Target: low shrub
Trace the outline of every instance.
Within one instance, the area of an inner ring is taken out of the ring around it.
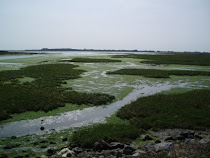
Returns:
[[[115,96],[111,96],[106,94],[92,94],[75,92],[61,87],[65,80],[79,78],[81,73],[84,72],[83,70],[73,69],[78,66],[67,64],[44,64],[42,65],[36,65],[23,68],[19,70],[9,71],[1,71],[0,74],[0,120],[8,119],[10,116],[10,114],[19,113],[27,111],[37,111],[41,110],[46,112],[65,105],[65,103],[83,104],[94,105],[100,105],[105,104],[113,100]],[[26,84],[21,84],[18,79],[23,77],[30,77],[36,80]]]
[[[158,94],[151,96],[141,98],[122,108],[117,112],[117,116],[121,118],[130,120],[130,123],[134,125],[139,128],[147,129],[154,128],[182,128],[195,129],[210,128],[210,99],[209,101],[210,95],[210,90],[194,90],[189,92],[178,94],[172,94],[168,95]]]
[[[76,146],[84,148],[92,148],[95,142],[99,141],[102,139],[108,142],[112,141],[125,142],[136,139],[139,136],[140,132],[139,130],[131,125],[127,124],[97,124],[91,126],[85,127],[77,131],[72,135],[71,144],[72,146]]]
[[[210,54],[208,53],[174,53],[172,54],[158,54],[154,55],[144,54],[137,54],[121,55],[112,56],[115,58],[129,58],[142,59],[146,59],[140,63],[151,64],[171,64],[188,65],[195,65],[206,66],[210,66]]]
[[[107,74],[111,74],[128,75],[137,75],[146,77],[151,78],[168,78],[171,76],[169,75],[186,76],[210,76],[210,72],[204,71],[198,71],[182,70],[166,70],[150,69],[121,69],[112,72],[108,72]]]

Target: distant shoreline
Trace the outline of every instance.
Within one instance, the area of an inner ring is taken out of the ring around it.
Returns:
[[[210,52],[205,52],[193,51],[195,52],[185,51],[181,52],[175,51],[163,51],[147,50],[136,50],[138,49],[132,50],[127,50],[121,49],[123,50],[117,49],[119,50],[113,49],[80,49],[64,48],[54,48],[50,49],[46,48],[41,48],[43,49],[28,49],[23,51],[84,51],[99,52],[150,52],[165,53],[210,53]]]
[[[183,52],[175,51],[164,51],[146,50],[124,50],[106,49],[81,49],[63,48],[54,48],[52,49],[44,48],[42,49],[35,49],[17,50],[0,50],[0,55],[5,55],[22,54],[48,54],[47,52],[80,52],[121,52],[125,53],[128,52],[139,53],[137,52],[143,53],[141,52],[150,53],[161,53],[166,54],[164,53],[171,54],[182,53],[186,54],[190,53],[190,54],[194,53],[195,54],[210,54],[210,52],[206,52],[192,51],[194,52],[186,51],[181,51]]]

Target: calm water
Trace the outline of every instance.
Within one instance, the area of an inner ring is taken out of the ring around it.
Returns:
[[[44,55],[9,55],[7,56],[0,56],[0,60],[6,60],[17,59],[26,58],[30,58],[42,56]]]
[[[44,55],[9,55],[7,56],[0,56],[0,61],[7,60],[19,59],[26,58],[32,58],[42,56]],[[21,63],[17,63],[7,62],[0,62],[0,65],[21,65]]]

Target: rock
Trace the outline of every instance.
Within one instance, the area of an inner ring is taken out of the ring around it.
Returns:
[[[76,147],[72,149],[76,154],[82,153],[82,149],[81,149],[77,147]]]
[[[40,126],[40,130],[44,131],[42,130],[46,129],[42,126],[41,128]]]
[[[34,143],[33,141],[33,145],[39,145],[39,143],[35,141]]]
[[[17,137],[16,136],[12,136],[11,139],[16,139]]]
[[[115,156],[117,154],[116,150],[111,150],[110,153],[111,155]]]
[[[140,157],[142,155],[138,152],[136,152],[131,156],[134,157]]]
[[[116,142],[112,142],[110,143],[111,149],[119,149],[117,148],[123,149],[124,148],[124,144]]]
[[[48,147],[47,146],[47,145],[41,145],[40,149],[41,148],[43,149]]]
[[[87,152],[83,152],[77,157],[86,158],[92,158],[92,156]]]
[[[57,153],[57,154],[62,157],[74,157],[75,154],[74,151],[71,150],[67,148],[62,149],[60,152]]]
[[[176,140],[172,137],[168,137],[163,141],[173,141]]]
[[[156,140],[155,143],[158,144],[156,143],[161,143],[161,141],[160,140]]]
[[[55,132],[57,130],[53,129],[50,129],[51,132]]]
[[[72,157],[73,156],[72,153],[68,153],[67,152],[66,157]],[[64,157],[63,155],[62,157]]]
[[[101,152],[103,156],[107,157],[111,157],[112,156],[109,150],[104,150]]]
[[[125,155],[124,158],[133,158],[133,156],[131,155]]]
[[[141,148],[148,152],[152,152],[155,151],[154,145],[148,144],[149,145],[145,145]]]
[[[181,136],[179,136],[175,139],[177,140],[184,141],[185,139],[185,137]]]
[[[136,149],[134,147],[130,146],[126,146],[123,151],[124,154],[127,155],[133,155]]]
[[[139,149],[135,151],[139,153],[142,155],[147,153],[143,150]]]
[[[107,150],[111,148],[111,146],[106,142],[104,140],[100,140],[100,141],[94,143],[94,148],[93,146],[94,151],[98,151]]]
[[[50,144],[56,144],[56,142],[50,141],[49,145]]]
[[[195,135],[194,137],[198,139],[202,139],[203,137],[199,135]]]
[[[168,151],[173,148],[173,144],[170,142],[163,142],[161,143],[155,144],[154,147],[156,152],[163,151]]]
[[[116,155],[114,156],[118,157],[122,157],[123,154],[122,151],[117,151]]]
[[[50,156],[54,154],[55,153],[55,149],[51,148],[47,149],[47,155]]]
[[[190,139],[194,138],[194,132],[193,132],[187,131],[189,132],[183,132],[179,135],[185,137],[186,138],[190,138]]]
[[[43,140],[39,142],[42,144],[47,143],[49,141]]]
[[[192,134],[188,135],[189,140],[190,139],[193,139],[194,137],[194,135],[190,135]]]
[[[69,138],[65,137],[63,138],[62,139],[63,143],[64,142],[68,140],[68,139]]]
[[[143,141],[152,140],[153,140],[150,136],[146,135],[142,135],[141,137]]]
[[[197,142],[197,140],[193,139],[185,139],[185,143],[190,144],[198,143]]]
[[[178,129],[166,129],[164,130],[160,130],[159,132],[159,130],[155,132],[156,131],[151,131],[151,134],[155,136],[156,137],[160,138],[162,140],[166,139],[167,137],[171,137],[175,138],[181,134],[182,130]]]
[[[210,142],[210,138],[204,138],[200,140],[201,145],[202,144],[206,144]]]

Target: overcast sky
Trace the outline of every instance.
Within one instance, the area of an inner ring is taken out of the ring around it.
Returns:
[[[27,49],[54,48],[84,48],[107,49],[128,49],[151,50],[163,50],[186,51],[210,51],[210,0],[0,0],[0,49]]]

